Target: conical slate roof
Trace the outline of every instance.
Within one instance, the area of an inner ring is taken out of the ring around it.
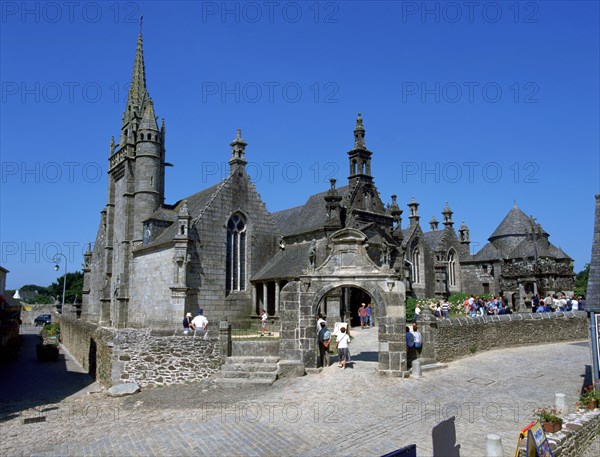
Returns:
[[[489,242],[497,238],[509,236],[525,236],[532,228],[531,218],[515,205],[509,212],[489,238]],[[548,236],[548,234],[542,228],[542,233],[544,236]]]

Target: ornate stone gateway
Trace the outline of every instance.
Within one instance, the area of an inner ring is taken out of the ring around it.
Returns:
[[[378,267],[367,255],[367,237],[360,231],[353,229],[343,229],[334,233],[330,239],[330,254],[319,267],[309,266],[306,274],[301,276],[299,281],[290,282],[281,290],[281,317],[282,325],[280,355],[282,359],[300,360],[306,368],[316,368],[317,335],[315,321],[315,317],[320,301],[331,291],[340,287],[357,287],[367,292],[376,303],[375,310],[378,327],[379,352],[378,371],[381,375],[396,376],[405,376],[407,372],[405,329],[406,312],[405,305],[405,286],[389,267]]]

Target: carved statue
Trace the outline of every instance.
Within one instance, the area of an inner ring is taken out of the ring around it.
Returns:
[[[309,253],[308,251],[309,260],[309,264],[310,268],[315,266],[316,256],[316,241],[317,240],[313,239],[309,247]]]

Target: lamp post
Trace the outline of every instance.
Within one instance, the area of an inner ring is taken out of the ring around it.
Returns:
[[[53,260],[56,264],[54,267],[55,271],[59,270],[60,257],[63,257],[65,261],[64,277],[63,284],[62,305],[61,308],[61,313],[65,312],[64,311],[65,301],[66,281],[67,277],[67,256],[61,253],[57,253],[54,257]]]

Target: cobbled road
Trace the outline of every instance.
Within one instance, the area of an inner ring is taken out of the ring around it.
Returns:
[[[63,347],[64,361],[51,368],[32,360],[26,345],[17,363],[1,365],[0,456],[188,456],[320,456],[366,456],[381,455],[415,442],[419,457],[432,455],[432,428],[442,420],[454,416],[460,456],[484,457],[486,434],[500,434],[506,456],[514,455],[519,432],[531,420],[533,409],[553,404],[555,392],[565,393],[569,404],[574,406],[592,358],[586,341],[506,349],[478,354],[448,364],[447,368],[426,373],[420,378],[397,379],[376,376],[377,329],[354,330],[351,350],[353,363],[346,369],[339,369],[335,360],[320,373],[297,378],[279,380],[272,386],[237,389],[219,388],[213,379],[191,384],[148,389],[129,397],[111,398],[90,379],[82,387],[83,371]],[[30,376],[35,376],[37,387],[32,391]]]

